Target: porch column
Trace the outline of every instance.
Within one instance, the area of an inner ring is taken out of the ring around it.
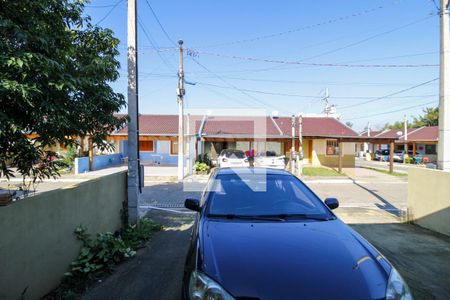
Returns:
[[[89,171],[93,171],[93,163],[94,157],[93,146],[92,139],[90,136],[88,139],[88,143],[89,165]]]
[[[372,150],[371,157],[373,161],[375,158],[375,144],[374,143],[370,144],[372,145]]]
[[[416,144],[417,143],[413,142],[413,157],[417,156],[416,155]]]
[[[390,141],[389,150],[389,173],[393,173],[393,163],[394,147],[394,141]]]
[[[338,169],[339,173],[342,173],[342,166],[343,150],[343,144],[342,140],[339,140],[339,147],[338,164]]]

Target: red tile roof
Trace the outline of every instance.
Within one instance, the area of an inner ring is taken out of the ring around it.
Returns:
[[[273,120],[269,117],[264,117],[265,120],[257,120],[261,117],[208,117],[206,121],[202,132],[207,136],[230,135],[252,136],[256,133],[264,133],[264,129],[260,131],[259,124],[264,123],[266,127],[265,132],[266,136],[279,137],[291,137],[291,117],[280,117]],[[345,125],[336,119],[331,117],[303,117],[303,136],[344,137],[357,137],[358,135],[355,131]],[[145,115],[141,114],[139,119],[140,135],[178,135],[178,115]],[[191,116],[191,132],[194,127],[197,135],[202,120],[202,116]],[[127,127],[126,127],[114,134],[127,134]],[[296,118],[295,132],[298,136],[298,118]],[[255,133],[255,124],[257,127]],[[277,127],[281,130],[281,134]],[[274,120],[277,125],[274,124]]]
[[[178,115],[142,115],[142,113],[139,117],[139,130],[141,135],[178,135]],[[128,128],[126,125],[124,128],[114,134],[121,134],[119,135],[128,134]]]
[[[342,123],[338,120],[332,117],[303,117],[302,124],[302,132],[303,136],[336,136],[351,137],[355,137],[359,136],[358,133],[353,130]],[[276,121],[282,131],[284,135],[291,135],[291,117],[279,117]],[[296,117],[295,134],[298,135],[298,120]]]
[[[230,135],[245,135],[250,136],[255,135],[280,136],[280,132],[276,127],[273,122],[269,117],[207,117],[202,133],[207,136]]]
[[[371,130],[370,133],[370,137],[373,137],[381,133],[383,131]],[[366,130],[362,132],[361,131],[360,136],[365,136],[365,137],[369,136],[368,133],[368,131]]]
[[[407,140],[410,141],[438,141],[439,131],[439,130],[438,126],[431,126],[429,127],[423,127],[415,130],[410,133],[408,133]],[[402,137],[402,140],[404,140],[404,137]]]

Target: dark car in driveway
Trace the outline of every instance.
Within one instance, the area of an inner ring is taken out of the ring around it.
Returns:
[[[275,299],[400,299],[407,300],[412,299],[409,289],[393,266],[369,243],[335,216],[331,210],[338,207],[338,200],[330,197],[323,202],[301,181],[290,173],[282,170],[251,168],[221,169],[214,171],[200,199],[186,199],[185,207],[198,212],[192,233],[191,242],[185,264],[183,284],[183,295],[185,299]]]

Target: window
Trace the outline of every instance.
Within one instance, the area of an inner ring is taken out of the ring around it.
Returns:
[[[178,153],[178,141],[171,141],[171,143],[170,154],[175,155],[179,154]]]
[[[152,152],[154,148],[153,147],[153,141],[139,141],[139,150],[142,151],[147,151]]]
[[[436,146],[435,144],[431,144],[429,145],[425,145],[425,154],[432,155],[436,154]]]
[[[327,140],[326,143],[326,155],[339,155],[339,148],[338,141],[336,140]]]

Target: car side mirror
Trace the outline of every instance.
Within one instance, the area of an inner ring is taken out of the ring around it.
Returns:
[[[199,212],[201,209],[199,200],[194,198],[187,198],[185,201],[184,206],[188,209]]]
[[[337,198],[326,198],[324,202],[331,210],[335,209],[339,207],[339,202]]]

